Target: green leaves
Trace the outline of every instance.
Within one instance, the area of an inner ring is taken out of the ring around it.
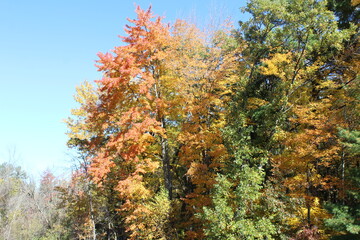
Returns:
[[[329,204],[326,206],[333,215],[333,217],[325,220],[325,225],[339,232],[345,231],[354,234],[359,234],[360,232],[360,223],[358,219],[360,215],[360,209],[351,209],[347,206],[344,206],[332,204]]]
[[[351,131],[344,129],[339,129],[339,136],[343,139],[342,143],[347,149],[351,155],[355,156],[360,154],[360,131],[356,131],[356,130]]]
[[[205,234],[208,239],[265,239],[275,239],[271,236],[275,234],[276,230],[275,226],[271,223],[271,218],[265,214],[261,216],[261,208],[259,205],[259,201],[261,197],[261,193],[258,191],[262,188],[260,183],[263,179],[259,173],[245,166],[242,170],[238,170],[238,172],[235,184],[224,175],[218,175],[217,179],[217,183],[214,187],[213,194],[212,193],[214,207],[204,207],[204,211],[201,217],[206,220],[205,227],[206,225]]]

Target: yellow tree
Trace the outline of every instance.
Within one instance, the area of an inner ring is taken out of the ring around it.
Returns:
[[[202,221],[195,215],[203,211],[203,207],[212,204],[210,192],[215,182],[216,175],[227,158],[227,151],[224,145],[221,130],[225,126],[226,104],[229,99],[230,87],[234,82],[235,57],[234,50],[229,36],[226,30],[216,32],[211,41],[206,41],[208,36],[195,27],[182,21],[178,21],[175,25],[173,35],[177,46],[173,49],[183,49],[174,53],[174,61],[170,63],[176,74],[184,80],[182,84],[182,93],[184,101],[180,132],[177,138],[180,144],[179,155],[179,163],[185,170],[185,178],[183,182],[185,189],[183,199],[186,205],[186,214],[189,219],[184,225],[187,239],[200,239],[204,238]]]

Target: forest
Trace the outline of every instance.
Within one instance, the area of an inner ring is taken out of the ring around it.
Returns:
[[[118,45],[110,53],[99,53],[96,65],[103,77],[93,82],[85,82],[77,88],[75,98],[78,106],[65,121],[68,127],[68,146],[76,152],[76,163],[70,179],[64,179],[46,171],[38,184],[30,180],[24,170],[12,163],[0,164],[0,239],[8,240],[27,239],[49,240],[62,239],[96,240],[153,239],[268,240],[273,239],[306,240],[331,239],[336,240],[360,240],[360,101],[359,0],[250,0],[242,10],[250,16],[248,20],[234,24],[225,21],[222,25],[202,29],[189,21],[179,19],[172,23],[148,9],[136,8],[137,19],[129,19]]]

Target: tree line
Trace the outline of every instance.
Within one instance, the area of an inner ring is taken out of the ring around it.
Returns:
[[[213,30],[203,31],[191,23],[179,19],[173,24],[164,23],[163,18],[154,15],[151,10],[136,9],[137,19],[130,19],[120,43],[111,53],[98,53],[97,68],[104,76],[93,84],[86,82],[77,88],[76,100],[79,106],[66,121],[68,126],[69,146],[77,151],[79,163],[69,182],[56,187],[58,221],[60,230],[53,233],[54,239],[296,239],[357,239],[360,235],[360,169],[359,148],[360,144],[359,113],[359,1],[287,0],[252,0],[241,10],[250,14],[250,19],[235,26],[227,24]]]

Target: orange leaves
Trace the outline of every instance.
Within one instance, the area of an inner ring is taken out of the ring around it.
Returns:
[[[143,56],[139,56],[139,60],[146,60],[147,57],[151,60],[157,59],[162,60],[162,54],[158,54],[160,47],[165,44],[169,37],[169,26],[162,23],[161,21],[161,17],[157,17],[154,21],[150,20],[154,18],[151,12],[151,7],[147,11],[143,10],[138,6],[136,9],[137,19],[132,20],[128,19],[128,20],[135,25],[134,27],[130,26],[126,26],[125,32],[129,35],[126,37],[122,37],[124,43],[128,43],[127,47],[131,49],[133,53],[134,52],[141,52]]]
[[[211,169],[207,164],[192,162],[189,168],[187,173],[192,180],[192,183],[196,185],[197,186],[194,190],[194,192],[187,195],[186,197],[190,199],[195,198],[195,200],[194,204],[200,206],[205,206],[209,204],[211,203],[208,201],[199,200],[201,199],[209,197],[210,196],[204,196],[207,191],[212,188],[212,186],[216,183],[215,181],[215,177],[214,173],[210,171]]]
[[[111,168],[115,166],[114,162],[112,161],[111,161],[110,157],[105,157],[104,154],[99,154],[97,158],[94,158],[93,157],[91,166],[89,170],[90,173],[93,177],[94,182],[100,185],[101,185],[101,181],[106,178],[107,174],[110,172]]]
[[[145,215],[155,215],[153,200],[157,198],[159,189],[166,189],[167,201],[163,200],[169,207],[175,205],[172,201],[175,191],[177,198],[177,212],[184,211],[179,199],[185,200],[187,211],[180,213],[190,216],[211,204],[210,190],[214,184],[216,173],[227,158],[227,152],[223,143],[221,129],[225,126],[226,105],[232,92],[228,88],[236,81],[234,75],[236,67],[235,54],[226,47],[226,33],[220,34],[222,39],[208,42],[208,37],[193,25],[180,21],[176,22],[173,28],[163,23],[160,17],[154,18],[150,9],[144,10],[137,7],[137,19],[130,20],[125,30],[128,35],[121,38],[124,45],[115,47],[112,53],[98,53],[97,69],[103,73],[103,78],[99,80],[96,95],[89,100],[90,104],[84,103],[84,108],[80,113],[83,120],[83,128],[91,132],[86,138],[92,180],[101,188],[112,186],[123,204],[117,210],[125,216],[125,227],[132,239],[146,239],[151,235],[149,229],[160,224]],[[192,229],[201,232],[201,221],[192,215],[189,227],[193,222],[198,225]],[[169,218],[167,211],[163,216]],[[159,236],[165,231],[159,230]],[[185,186],[180,186],[186,180]]]
[[[168,25],[163,24],[160,17],[154,19],[150,9],[145,11],[137,7],[137,19],[129,20],[132,26],[128,25],[125,30],[128,36],[121,37],[125,45],[114,48],[113,53],[99,54],[98,69],[104,73],[104,77],[99,82],[99,99],[89,113],[89,122],[99,122],[103,141],[94,146],[94,153],[92,159],[91,171],[94,181],[99,184],[105,181],[114,181],[119,197],[125,202],[118,210],[126,215],[125,221],[127,230],[132,238],[145,237],[146,229],[136,230],[142,226],[146,228],[147,224],[143,221],[151,221],[145,217],[149,212],[143,204],[149,202],[163,182],[167,183],[166,187],[170,189],[169,178],[171,181],[169,151],[167,147],[167,121],[177,121],[179,107],[174,107],[173,102],[178,102],[175,87],[179,87],[177,83],[179,78],[173,74],[169,78],[166,73],[172,73],[171,69],[166,68],[166,60],[173,57],[168,52],[173,43]],[[165,178],[162,182],[160,173],[162,164]]]
[[[289,126],[287,130],[281,129],[273,136],[284,145],[280,154],[273,156],[272,162],[274,169],[274,173],[282,177],[281,181],[287,189],[289,196],[303,201],[304,206],[299,207],[298,217],[291,220],[294,225],[298,224],[306,219],[308,223],[319,223],[326,215],[326,211],[321,208],[321,203],[318,198],[324,191],[333,192],[338,188],[339,182],[335,176],[331,176],[334,172],[334,168],[339,164],[341,147],[340,149],[337,133],[337,129],[339,122],[339,118],[333,117],[336,110],[334,98],[338,87],[332,80],[324,79],[319,72],[317,76],[314,73],[319,70],[319,63],[314,63],[313,65],[299,70],[296,82],[289,87],[294,92],[294,96],[288,98],[288,104],[290,112],[288,120]],[[263,62],[268,65],[263,70],[265,74],[274,74],[283,80],[288,73],[284,69],[283,76],[277,75],[277,67],[281,65],[270,60]],[[307,79],[312,76],[311,80]]]

